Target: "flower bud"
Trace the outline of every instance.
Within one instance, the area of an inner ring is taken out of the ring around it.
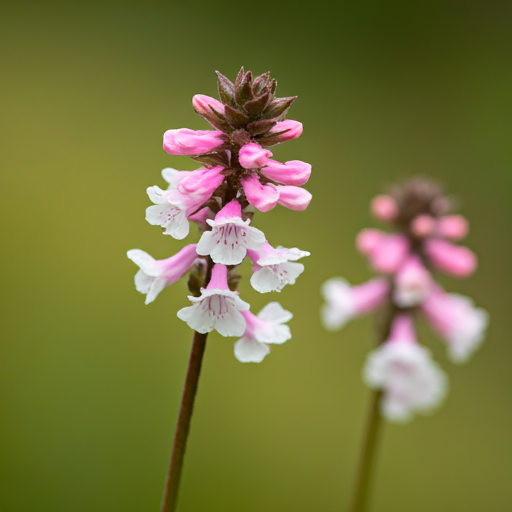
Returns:
[[[393,221],[396,217],[398,213],[398,206],[395,200],[391,197],[387,195],[378,195],[372,199],[371,204],[371,212],[373,216],[377,219],[388,222]]]
[[[428,239],[425,243],[425,253],[435,266],[441,270],[456,277],[467,277],[475,271],[477,266],[477,260],[476,256],[470,249],[461,246],[457,246],[443,240],[437,239]]]
[[[279,192],[279,198],[278,203],[285,207],[293,210],[300,211],[305,210],[309,204],[312,198],[311,193],[304,189],[299,187],[291,186],[278,186],[277,188]]]
[[[436,220],[429,215],[423,214],[418,216],[412,221],[411,225],[411,229],[414,234],[419,237],[425,237],[429,236],[433,234],[436,228]]]
[[[250,143],[245,145],[240,149],[239,156],[239,161],[242,166],[247,169],[253,169],[260,168],[267,165],[268,160],[273,154],[268,150],[262,148],[259,144],[254,143]]]
[[[194,109],[196,113],[203,117],[209,117],[212,113],[211,107],[221,114],[224,114],[225,107],[221,102],[215,99],[205,95],[199,94],[194,96],[192,101]]]
[[[287,130],[286,132],[278,136],[277,143],[283,142],[295,139],[299,137],[302,133],[303,129],[302,123],[292,120],[286,120],[277,123],[270,131],[269,136],[282,131]]]
[[[449,215],[451,216],[446,216],[439,219],[438,224],[437,233],[441,236],[445,238],[456,240],[460,240],[466,236],[469,230],[469,226],[467,220],[463,216],[459,215]]]
[[[253,173],[241,180],[248,202],[262,212],[269,211],[275,207],[279,199],[279,193],[275,185],[269,183],[265,185],[261,184],[258,178]]]
[[[286,185],[300,186],[305,184],[309,179],[311,172],[311,165],[307,163],[297,160],[289,161],[283,164],[283,163],[273,160],[268,160],[266,166],[261,169],[261,173],[268,178],[279,183]]]
[[[197,155],[208,152],[224,143],[224,134],[217,130],[213,131],[207,130],[198,130],[196,131],[184,128],[183,129],[169,130],[164,133],[163,146],[165,151],[173,155],[183,155],[190,156]]]

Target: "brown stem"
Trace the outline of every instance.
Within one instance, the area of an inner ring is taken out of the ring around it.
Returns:
[[[376,458],[378,445],[383,423],[380,413],[380,402],[383,394],[381,390],[375,390],[371,392],[367,419],[360,452],[358,466],[349,508],[349,512],[366,512],[370,495],[370,488],[372,481]],[[396,312],[395,308],[391,306],[386,313],[379,331],[378,342],[378,346],[388,338],[392,322]]]
[[[190,429],[190,425],[202,362],[206,344],[207,334],[203,334],[196,332],[194,334],[185,382],[175,431],[170,462],[163,495],[161,507],[161,512],[174,512],[177,501],[180,480],[188,435]]]

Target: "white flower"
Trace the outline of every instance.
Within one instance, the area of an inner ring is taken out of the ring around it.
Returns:
[[[178,189],[178,185],[182,179],[191,173],[188,171],[179,171],[173,168],[164,168],[161,173],[164,180],[169,184],[167,190],[174,190]]]
[[[287,284],[294,284],[297,278],[304,270],[304,265],[299,263],[295,263],[296,260],[311,255],[306,251],[302,251],[296,248],[289,249],[281,247],[275,249],[266,241],[263,247],[260,251],[247,251],[253,262],[253,274],[250,281],[254,289],[261,293],[267,293],[272,291],[276,291],[280,292]]]
[[[448,342],[448,349],[451,360],[456,363],[466,362],[475,351],[479,348],[483,341],[488,323],[488,314],[485,310],[476,307],[470,298],[456,294],[448,294],[439,288],[435,288],[422,305],[422,309],[434,330]]]
[[[415,412],[427,412],[439,405],[447,392],[447,380],[445,375],[432,359],[429,351],[417,344],[412,333],[412,320],[406,315],[399,315],[394,322],[389,340],[370,353],[363,369],[363,379],[370,388],[383,390],[381,409],[383,416],[390,421],[403,422],[410,420]]]
[[[150,224],[160,226],[165,228],[164,234],[170,235],[179,240],[185,238],[189,232],[189,223],[187,217],[187,209],[189,209],[191,204],[191,198],[175,190],[164,191],[157,186],[147,188],[148,195],[156,206],[151,206],[146,209],[146,219]]]
[[[134,249],[127,252],[127,256],[141,268],[135,276],[135,284],[137,291],[147,295],[145,302],[147,304],[151,303],[163,289],[181,278],[183,274],[187,272],[197,258],[196,248],[196,244],[192,244],[185,247],[172,257],[162,260],[156,260],[144,251],[138,249]]]
[[[333,331],[338,330],[344,326],[347,322],[355,316],[362,315],[373,311],[382,305],[389,293],[390,285],[387,279],[383,278],[376,278],[362,284],[356,286],[352,286],[344,279],[338,277],[332,278],[325,282],[322,287],[322,294],[326,302],[322,307],[321,311],[321,315],[324,326],[327,330]]]
[[[267,344],[282,344],[291,338],[291,333],[289,327],[283,324],[289,321],[294,316],[289,312],[284,310],[280,304],[276,302],[271,302],[264,307],[257,316],[248,311],[242,313],[246,321],[246,329],[243,336],[235,343],[234,352],[237,359],[241,362],[261,362],[270,351],[270,349]]]
[[[241,208],[239,203],[234,199],[222,208],[213,220],[208,219],[206,222],[212,227],[212,230],[204,232],[198,244],[197,249],[198,254],[205,256],[209,254],[214,262],[226,265],[236,265],[242,262],[247,253],[247,249],[258,250],[262,247],[265,241],[265,235],[260,230],[249,226],[250,220],[243,221],[241,217]]]
[[[241,336],[246,328],[246,321],[241,311],[249,310],[250,305],[240,299],[237,292],[230,291],[227,282],[227,269],[224,265],[216,264],[212,270],[212,277],[206,289],[202,289],[200,297],[189,296],[192,306],[181,309],[177,314],[180,319],[184,321],[193,329],[200,333],[207,333],[215,329],[223,336]]]

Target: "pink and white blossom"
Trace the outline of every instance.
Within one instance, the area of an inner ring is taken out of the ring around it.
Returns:
[[[389,222],[393,221],[396,217],[398,213],[398,206],[395,200],[391,197],[387,195],[378,195],[372,199],[370,207],[371,212],[374,217],[380,220],[384,221]]]
[[[177,190],[181,180],[190,174],[190,171],[179,171],[173,168],[164,168],[161,173],[163,178],[168,184],[167,190]]]
[[[206,191],[196,194],[184,194],[176,190],[169,190],[165,191],[156,186],[147,188],[148,195],[156,206],[151,206],[146,209],[146,219],[150,224],[160,226],[165,228],[164,234],[173,236],[176,239],[180,240],[186,237],[189,232],[189,223],[187,217],[195,212],[202,204],[209,199],[211,192]]]
[[[202,289],[200,297],[188,296],[193,305],[179,310],[177,316],[188,324],[190,328],[200,333],[207,333],[215,329],[223,336],[242,336],[246,329],[246,321],[242,313],[250,308],[249,304],[240,299],[238,292],[229,290],[227,279],[227,266],[217,264],[213,266],[211,279],[207,287]]]
[[[247,253],[247,249],[259,251],[262,248],[266,239],[264,234],[259,229],[249,226],[250,220],[243,221],[241,217],[241,207],[237,200],[235,198],[219,211],[214,220],[206,220],[213,230],[204,232],[197,246],[197,253],[204,256],[209,255],[215,263],[221,263],[225,265],[236,265],[242,262]]]
[[[399,422],[405,422],[411,419],[414,413],[426,413],[438,406],[445,396],[447,389],[447,378],[436,363],[432,359],[429,351],[417,343],[411,318],[407,314],[397,315],[393,323],[389,339],[368,355],[363,371],[363,379],[370,388],[383,390],[383,398],[381,402],[381,411],[384,417],[390,421]]]
[[[183,128],[181,129],[169,130],[164,133],[163,144],[164,150],[168,153],[174,155],[181,155],[192,156],[206,153],[225,143],[225,136],[221,131],[215,130],[192,130]]]
[[[275,302],[271,302],[264,307],[256,316],[249,311],[243,311],[242,314],[246,321],[246,329],[242,337],[235,343],[234,348],[235,357],[241,362],[252,362],[257,363],[261,362],[270,351],[268,344],[282,344],[291,338],[290,328],[285,323],[292,319],[293,315],[289,312],[283,309],[279,303]]]
[[[306,251],[302,251],[296,248],[289,249],[282,247],[274,248],[266,241],[264,245],[260,251],[248,250],[248,254],[253,262],[253,274],[250,280],[251,284],[255,290],[261,293],[266,293],[274,291],[280,292],[287,284],[294,284],[297,278],[304,270],[304,265],[295,262],[296,260],[311,255]]]
[[[266,177],[278,183],[285,185],[302,186],[308,181],[311,174],[311,165],[305,162],[298,160],[294,160],[283,163],[273,160],[268,160],[267,165],[261,168],[261,173]]]
[[[258,177],[253,174],[250,174],[242,179],[241,182],[247,199],[249,203],[262,212],[267,212],[275,207],[279,199],[279,193],[276,186],[270,183],[263,184],[259,181]]]
[[[146,294],[145,304],[151,303],[164,288],[172,284],[181,278],[190,268],[197,258],[196,248],[196,244],[191,244],[186,246],[173,256],[169,258],[161,260],[156,260],[144,251],[137,249],[128,250],[127,254],[128,258],[138,265],[140,269],[135,276],[135,284],[137,291]]]
[[[394,303],[398,306],[404,308],[416,306],[422,303],[430,292],[433,282],[430,274],[423,265],[419,257],[412,254],[398,270],[395,275],[394,283],[393,296]]]
[[[283,133],[278,136],[279,140],[279,143],[295,139],[299,137],[302,133],[303,129],[302,123],[292,120],[284,120],[286,121],[277,122],[275,126],[270,130],[269,134],[273,135],[280,132],[285,131],[285,133]]]
[[[467,297],[456,294],[448,294],[439,287],[435,287],[423,303],[421,308],[431,326],[439,336],[445,339],[448,345],[448,352],[453,362],[460,363],[466,362],[470,357],[482,344],[488,323],[488,315],[486,311],[475,306],[472,300]]]
[[[424,247],[425,253],[435,267],[455,277],[466,277],[470,275],[476,270],[477,264],[477,260],[476,256],[471,250],[466,247],[454,245],[444,240],[434,238],[430,238],[425,241]]]
[[[279,193],[279,198],[278,203],[287,208],[297,211],[302,211],[306,209],[310,202],[312,198],[311,193],[304,189],[299,187],[293,186],[278,186],[277,189]]]
[[[341,329],[349,320],[356,316],[360,316],[374,311],[384,304],[390,293],[391,286],[389,281],[384,278],[376,278],[362,284],[356,286],[352,286],[345,280],[341,278],[331,278],[322,285],[322,294],[326,302],[323,306],[321,312],[321,317],[324,325],[327,330],[333,331]]]

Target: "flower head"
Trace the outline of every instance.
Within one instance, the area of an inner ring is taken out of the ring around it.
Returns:
[[[310,177],[311,165],[294,159],[283,164],[270,158],[274,155],[268,148],[300,136],[303,128],[301,122],[284,119],[296,97],[276,98],[277,82],[267,73],[255,78],[242,68],[234,82],[217,72],[219,99],[200,94],[193,96],[192,103],[195,112],[211,125],[211,130],[174,129],[165,131],[163,143],[165,151],[170,154],[191,156],[202,167],[193,171],[181,171],[171,168],[163,169],[162,176],[167,183],[166,191],[155,185],[146,190],[154,205],[147,208],[145,217],[149,223],[164,228],[163,233],[183,240],[190,232],[190,220],[197,225],[201,234],[200,242],[188,246],[171,258],[157,261],[141,250],[129,251],[128,256],[140,266],[136,279],[136,289],[147,294],[146,303],[151,302],[163,288],[189,271],[188,283],[191,305],[180,310],[177,316],[199,333],[207,333],[215,329],[223,336],[243,336],[236,344],[235,353],[239,359],[245,361],[261,360],[269,350],[267,344],[285,342],[290,336],[289,328],[283,324],[292,317],[276,303],[269,304],[257,317],[249,312],[249,304],[240,299],[237,288],[240,277],[236,268],[249,253],[253,261],[252,285],[260,292],[279,291],[287,284],[293,284],[305,267],[295,260],[310,254],[297,249],[273,248],[267,243],[264,233],[252,225],[255,209],[265,213],[279,204],[295,210],[305,210],[311,199],[311,193],[300,188]]]
[[[412,320],[421,311],[431,326],[447,343],[449,355],[453,362],[465,362],[482,343],[488,321],[487,312],[475,307],[469,298],[443,292],[431,273],[435,268],[456,277],[466,277],[476,270],[477,258],[470,249],[452,243],[466,236],[469,224],[462,216],[450,214],[451,204],[438,184],[422,177],[417,177],[391,189],[389,194],[376,196],[371,203],[371,212],[378,220],[391,223],[392,233],[370,228],[364,229],[357,235],[356,244],[358,251],[367,257],[372,268],[382,276],[358,286],[351,286],[339,277],[326,282],[321,290],[326,301],[320,313],[327,330],[337,330],[353,317],[372,311],[383,306],[383,325],[392,327],[386,341],[369,356],[364,373],[366,383],[371,387],[383,390],[382,412],[387,418],[394,421],[403,421],[411,417],[413,412],[429,409],[440,401],[445,391],[445,379],[427,351],[416,343]]]

